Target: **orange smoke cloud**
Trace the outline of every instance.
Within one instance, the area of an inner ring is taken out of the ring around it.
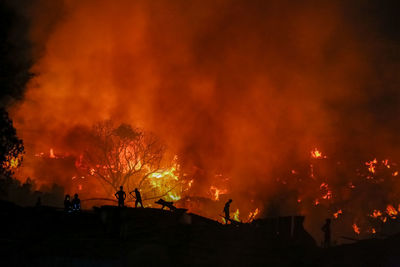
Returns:
[[[325,101],[343,100],[358,93],[351,87],[358,81],[348,80],[348,73],[362,75],[360,55],[351,42],[352,36],[344,27],[340,11],[333,4],[302,5],[279,1],[268,3],[261,2],[201,1],[117,1],[64,1],[63,14],[46,39],[43,55],[34,67],[37,76],[30,84],[23,103],[17,107],[13,113],[19,131],[26,142],[40,148],[51,145],[69,149],[62,136],[77,124],[90,125],[99,120],[110,118],[144,127],[163,137],[171,148],[184,155],[185,160],[203,168],[226,171],[241,180],[241,176],[251,169],[263,175],[283,158],[293,154],[307,153],[315,143],[321,144],[333,131],[331,113],[324,105]],[[43,33],[34,27],[33,37],[42,38]],[[43,12],[36,17],[37,25],[42,25]]]

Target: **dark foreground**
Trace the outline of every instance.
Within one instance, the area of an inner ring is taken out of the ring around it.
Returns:
[[[267,219],[237,226],[225,226],[211,220],[192,214],[186,214],[182,211],[174,212],[151,209],[120,209],[113,207],[105,207],[76,214],[66,214],[62,211],[47,207],[35,208],[22,208],[9,203],[1,202],[0,254],[2,266],[109,266],[160,265],[164,266],[195,265],[245,266],[252,265],[285,266],[400,266],[400,236],[393,236],[385,240],[368,240],[349,245],[340,246],[329,249],[318,248],[315,243],[302,227],[302,217]]]

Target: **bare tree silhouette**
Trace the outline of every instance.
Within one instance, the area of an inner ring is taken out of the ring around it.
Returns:
[[[160,170],[165,148],[158,138],[154,134],[146,132],[138,128],[133,128],[127,124],[122,124],[117,127],[114,126],[112,121],[104,121],[94,125],[92,132],[93,137],[90,145],[83,155],[83,165],[88,172],[99,179],[105,187],[106,192],[111,193],[110,190],[116,191],[121,184],[128,189],[136,187],[140,188],[146,179],[152,174]]]

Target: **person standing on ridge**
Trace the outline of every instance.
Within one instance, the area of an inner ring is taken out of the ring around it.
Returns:
[[[225,215],[225,219],[227,225],[228,223],[228,222],[230,219],[230,204],[232,203],[232,199],[229,199],[226,203],[224,207],[223,213],[224,211]]]
[[[124,207],[124,202],[126,198],[126,194],[123,190],[123,186],[121,184],[119,191],[115,193],[115,197],[117,198],[118,202],[118,207]]]
[[[64,211],[68,213],[72,212],[72,206],[70,198],[70,196],[68,193],[65,197],[64,204]]]
[[[74,198],[71,203],[72,203],[72,210],[75,212],[79,212],[81,211],[81,207],[80,200],[77,193],[76,195],[75,193]]]
[[[139,207],[138,206],[139,203],[142,208],[144,207],[143,205],[140,190],[139,192],[138,188],[135,188],[135,190],[129,193],[132,194],[132,192],[135,192],[135,196],[134,196],[136,200],[135,201],[135,208]]]

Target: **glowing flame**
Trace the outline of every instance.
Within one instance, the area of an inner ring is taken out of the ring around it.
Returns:
[[[50,148],[49,155],[50,158],[56,158],[56,156],[55,156],[53,148]]]
[[[181,197],[175,193],[169,192],[168,193],[168,198],[172,200],[176,201],[180,199],[181,199]]]
[[[233,214],[233,215],[232,219],[239,222],[240,221],[239,216],[239,209],[237,209]]]
[[[214,186],[212,186],[211,185],[210,190],[212,197],[212,199],[215,201],[219,200],[219,195],[222,194],[226,194],[227,192],[227,190],[225,189],[220,189]]]
[[[376,172],[376,168],[377,160],[376,158],[372,160],[365,163],[365,165],[369,166],[368,167],[369,172],[374,173]]]
[[[391,167],[389,164],[389,160],[387,159],[383,160],[382,159],[382,164],[388,168],[392,168]]]
[[[185,181],[181,181],[176,172],[179,171],[180,166],[177,162],[177,156],[175,155],[172,166],[168,168],[158,170],[149,174],[147,177],[147,182],[152,190],[154,195],[158,195],[168,201],[179,201],[182,197],[182,192],[187,191],[193,183],[193,180],[187,182]]]
[[[249,213],[248,220],[250,222],[255,219],[255,217],[259,214],[259,210],[257,207],[256,210],[252,212]]]
[[[323,192],[322,198],[325,199],[331,199],[332,197],[332,192],[329,188],[329,185],[325,182],[320,185],[320,188]]]
[[[315,148],[309,153],[311,153],[311,157],[316,159],[320,159],[325,158],[327,157],[321,154],[323,153],[321,152],[316,148]]]
[[[360,233],[360,229],[354,222],[352,226],[354,231],[354,232],[359,235]]]
[[[378,218],[378,217],[382,216],[382,212],[378,210],[374,210],[372,214],[373,215],[369,215],[374,218]]]
[[[155,179],[152,181],[156,181],[167,176],[171,176],[174,180],[178,180],[178,177],[173,173],[176,171],[175,167],[170,167],[172,168],[162,171],[158,172],[154,172],[149,175],[148,178],[153,179]]]
[[[150,182],[151,187],[161,193],[168,192],[163,197],[168,201],[176,201],[182,198],[180,194],[182,191],[179,185],[179,179],[175,172],[177,167],[173,166],[168,169],[161,171],[151,173],[148,177],[148,181]]]
[[[339,216],[339,215],[343,213],[341,209],[340,209],[335,213],[333,215],[336,220]]]
[[[393,219],[395,219],[398,213],[396,209],[391,205],[389,204],[386,209],[386,213]]]
[[[3,168],[6,169],[10,169],[17,168],[19,166],[20,162],[19,158],[17,157],[8,157],[8,159],[7,160],[3,162]]]

